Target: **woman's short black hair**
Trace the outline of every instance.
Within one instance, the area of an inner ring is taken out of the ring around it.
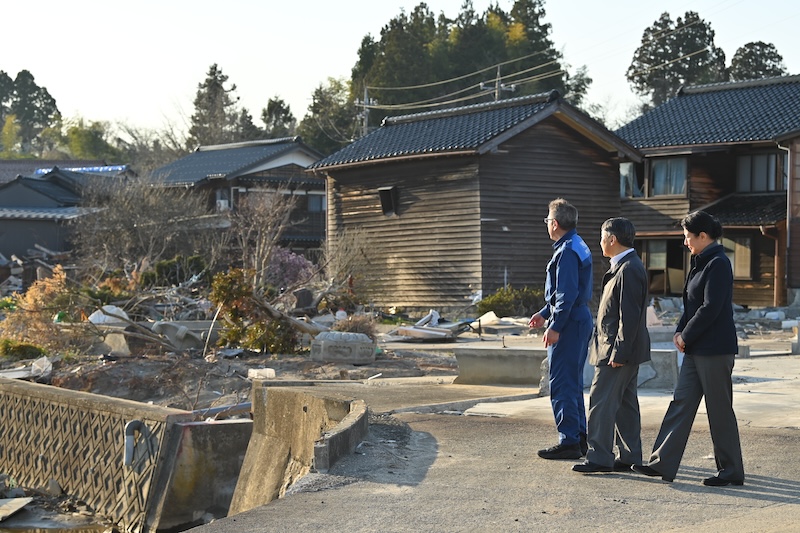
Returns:
[[[711,239],[716,240],[722,236],[722,226],[717,218],[703,211],[696,211],[687,215],[681,222],[681,226],[688,231],[696,235],[705,232]]]

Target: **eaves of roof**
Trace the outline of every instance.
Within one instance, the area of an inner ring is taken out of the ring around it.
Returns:
[[[88,214],[96,211],[96,209],[76,207],[41,208],[37,207],[25,208],[20,208],[0,207],[0,220],[40,220],[63,221],[71,220]]]
[[[309,167],[313,171],[337,169],[373,163],[446,156],[480,155],[490,152],[509,139],[549,117],[553,116],[604,148],[617,151],[627,157],[637,161],[641,159],[639,152],[589,116],[574,108],[560,98],[556,91],[543,94],[469,106],[434,112],[387,118],[381,127],[339,151],[317,162]]]
[[[617,130],[617,134],[633,146],[641,150],[655,149],[676,150],[680,147],[693,147],[749,143],[774,142],[800,130],[800,76],[787,76],[742,82],[731,82],[681,88],[678,95]]]
[[[215,179],[230,180],[245,174],[269,161],[296,150],[304,151],[315,157],[322,157],[319,153],[304,144],[299,137],[286,138],[199,147],[195,152],[155,170],[153,175],[165,185],[172,186],[192,186]]]
[[[770,192],[768,193],[734,193],[726,196],[702,208],[701,209],[718,218],[723,227],[752,227],[773,226],[786,219],[787,211],[787,199],[786,192]]]

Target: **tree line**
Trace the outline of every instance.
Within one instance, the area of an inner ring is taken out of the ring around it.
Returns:
[[[324,154],[332,153],[378,125],[385,116],[428,111],[503,98],[558,90],[567,100],[603,121],[606,112],[601,105],[584,101],[592,80],[585,65],[572,69],[550,39],[551,25],[545,22],[544,0],[517,0],[508,12],[493,4],[482,13],[475,12],[471,0],[466,0],[456,18],[435,14],[422,2],[409,13],[402,11],[383,27],[379,36],[364,35],[349,79],[330,77],[313,90],[311,103],[299,122],[287,103],[277,95],[269,99],[256,120],[249,110],[239,105],[235,87],[217,64],[212,64],[198,85],[187,132],[171,124],[158,131],[117,124],[61,117],[54,97],[43,87],[38,86],[29,70],[20,71],[15,78],[0,70],[0,157],[85,158],[127,163],[144,173],[184,155],[198,146],[300,135],[306,143]],[[670,99],[680,86],[786,75],[782,57],[772,44],[759,41],[742,44],[727,66],[725,52],[715,45],[713,28],[697,12],[689,11],[675,20],[666,12],[645,30],[625,77],[642,100],[633,116]]]

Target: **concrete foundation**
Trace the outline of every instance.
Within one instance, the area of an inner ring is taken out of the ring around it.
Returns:
[[[325,471],[339,457],[353,451],[357,445],[366,435],[368,428],[368,413],[364,401],[320,396],[281,387],[269,387],[266,382],[257,381],[253,388],[253,411],[254,429],[228,514],[233,515],[265,504],[284,495],[286,489],[314,468]]]
[[[547,358],[547,349],[523,348],[496,348],[466,347],[454,349],[454,354],[457,360],[459,374],[453,383],[460,384],[527,384],[538,386],[542,376],[541,370],[542,360]]]

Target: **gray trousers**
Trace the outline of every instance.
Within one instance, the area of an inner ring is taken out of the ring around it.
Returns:
[[[744,480],[744,472],[738,426],[732,403],[732,383],[731,379],[735,355],[692,356],[686,355],[683,360],[677,386],[655,442],[649,465],[666,477],[674,478],[678,470],[700,402],[704,396],[718,474],[721,479]]]
[[[614,447],[618,449],[620,461],[629,464],[641,464],[642,457],[640,413],[637,392],[638,364],[628,364],[617,368],[606,365],[596,366],[590,391],[588,420],[587,424],[589,449],[585,459],[596,464],[611,467],[617,457]]]

